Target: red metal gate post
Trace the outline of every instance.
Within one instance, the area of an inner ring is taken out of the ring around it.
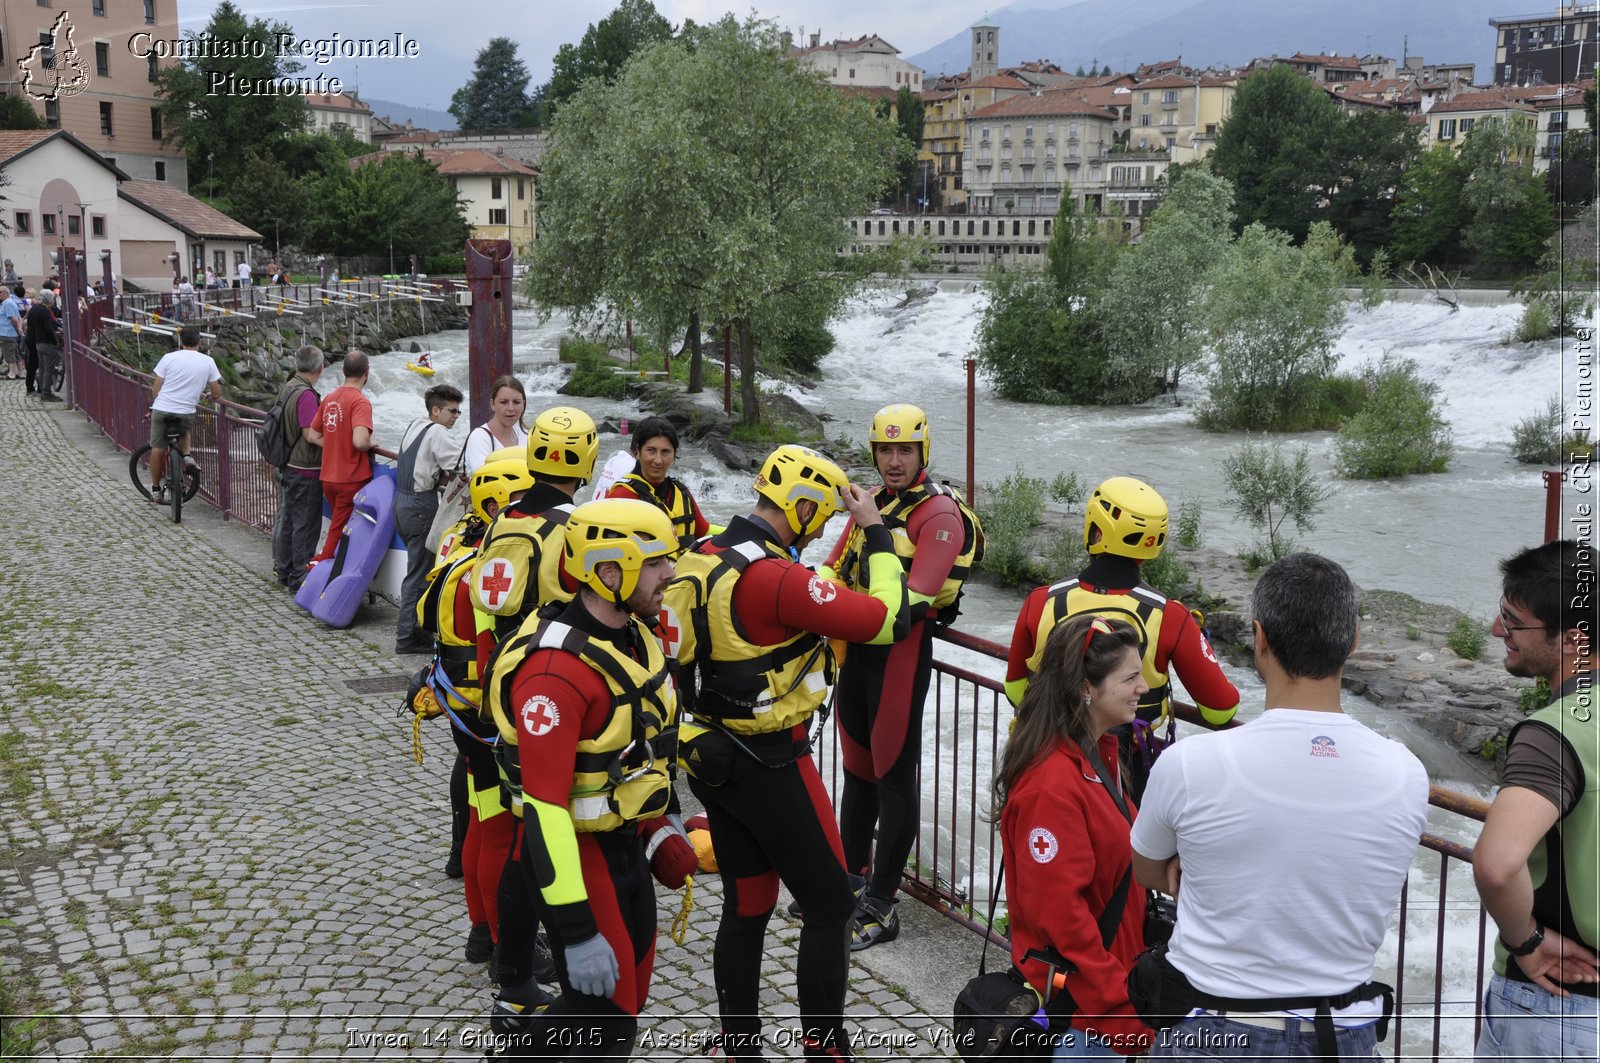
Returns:
[[[1560,486],[1566,479],[1565,471],[1545,470],[1542,474],[1546,493],[1544,541],[1549,542],[1559,538],[1560,530]]]
[[[236,512],[232,495],[233,485],[233,474],[231,452],[231,419],[228,409],[220,404],[213,406],[218,468],[217,506],[225,522]]]
[[[976,503],[975,466],[975,413],[976,361],[973,357],[964,360],[967,373],[966,400],[966,457],[967,501],[969,505]]]
[[[511,373],[512,296],[514,257],[511,241],[506,240],[471,239],[466,244],[466,276],[472,301],[469,322],[469,375],[471,424],[482,423],[490,418],[493,380]]]
[[[724,379],[723,398],[724,412],[727,416],[731,414],[731,326],[725,325],[724,332]]]

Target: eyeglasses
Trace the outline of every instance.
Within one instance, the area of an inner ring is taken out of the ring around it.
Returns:
[[[1105,620],[1096,617],[1091,623],[1084,636],[1082,652],[1085,658],[1089,650],[1093,637],[1098,633],[1113,634],[1113,630]]]
[[[461,412],[460,407],[455,407],[453,408],[445,408],[443,412],[450,416],[459,416]]]
[[[1508,633],[1531,630],[1545,630],[1545,625],[1541,623],[1523,625],[1515,623],[1515,618],[1508,613],[1503,602],[1497,616],[1497,618],[1502,630]]]

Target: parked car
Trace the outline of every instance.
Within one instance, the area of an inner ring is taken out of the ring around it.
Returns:
[[[892,215],[895,213],[892,209],[880,207],[872,210],[870,213],[874,216],[883,216]]]

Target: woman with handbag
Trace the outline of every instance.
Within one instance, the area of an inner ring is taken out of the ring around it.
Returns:
[[[526,445],[528,432],[522,422],[526,406],[526,394],[524,386],[515,376],[505,375],[496,379],[491,386],[491,416],[487,421],[473,428],[469,434],[462,453],[462,465],[465,479],[469,480],[494,451],[506,448]]]
[[[994,814],[1000,818],[1013,962],[1046,1003],[1054,1059],[1135,1055],[1148,1048],[1153,1032],[1141,1023],[1129,1002],[1126,987],[1129,966],[1144,946],[1145,892],[1132,884],[1129,827],[1134,811],[1124,792],[1113,727],[1131,723],[1147,686],[1142,674],[1139,636],[1130,624],[1089,614],[1059,624],[1048,638],[1039,670],[1027,690],[993,784]]]

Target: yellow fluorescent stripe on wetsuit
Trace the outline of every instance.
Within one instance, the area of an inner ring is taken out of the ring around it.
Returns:
[[[1014,707],[1019,706],[1028,685],[1029,679],[1025,675],[1024,677],[1004,682],[1004,691],[1008,699]]]
[[[542,853],[534,855],[530,866],[545,903],[552,906],[586,902],[587,894],[582,875],[581,864],[572,818],[567,809],[524,796],[524,819],[529,847],[542,849]],[[530,809],[535,813],[531,821],[527,814]]]
[[[890,644],[904,637],[909,629],[908,602],[904,567],[897,555],[890,551],[875,551],[867,556],[868,579],[867,594],[886,605],[886,616],[880,631],[867,643],[874,645]]]
[[[1208,707],[1197,703],[1197,707],[1204,720],[1211,725],[1219,727],[1229,722],[1235,715],[1237,711],[1237,705],[1231,708],[1219,709]]]

